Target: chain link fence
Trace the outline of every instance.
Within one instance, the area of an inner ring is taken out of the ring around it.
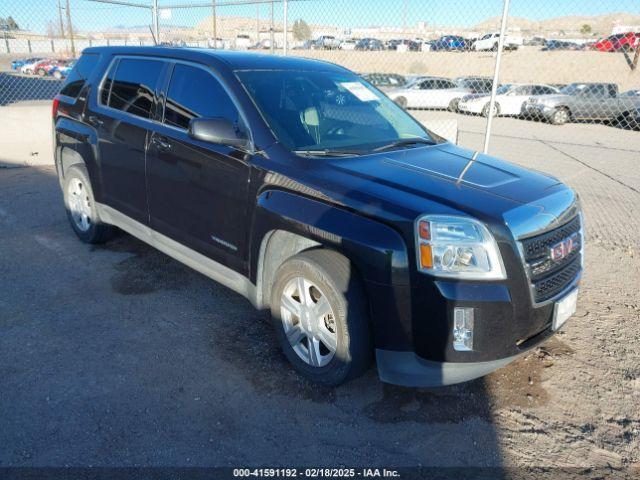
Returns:
[[[519,118],[525,130],[529,121],[544,121],[552,124],[598,122],[616,128],[637,129],[640,122],[640,75],[637,68],[640,51],[640,0],[621,0],[614,3],[577,0],[532,2],[525,0],[488,0],[483,2],[431,0],[212,0],[200,3],[187,0],[141,0],[137,3],[115,0],[4,0],[0,6],[0,105],[52,98],[80,52],[86,47],[104,45],[150,45],[159,44],[229,50],[248,50],[277,55],[293,55],[335,62],[359,73],[443,136],[454,139],[460,119],[469,116],[486,116],[488,124],[495,115]]]

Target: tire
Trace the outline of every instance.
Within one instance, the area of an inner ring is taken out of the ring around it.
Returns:
[[[490,104],[488,103],[483,107],[482,112],[482,116],[487,117],[489,116],[489,112]],[[495,117],[499,115],[500,113],[500,106],[497,102],[494,105],[494,112],[493,116]]]
[[[63,193],[65,206],[68,218],[74,231],[80,240],[85,243],[96,244],[103,243],[111,238],[114,232],[114,227],[101,223],[98,217],[93,193],[85,166],[74,166],[69,167],[65,175],[63,185]]]
[[[285,262],[277,271],[271,297],[271,311],[273,323],[280,346],[295,370],[312,382],[327,386],[337,386],[364,373],[371,364],[373,351],[365,298],[360,280],[349,261],[341,255],[331,250],[315,249],[298,254]],[[305,302],[300,291],[304,291]]]
[[[491,49],[492,52],[497,52],[498,50],[499,44],[497,43],[495,43]]]
[[[407,99],[404,97],[399,97],[395,99],[395,103],[404,109],[407,109]]]
[[[38,69],[36,73],[37,73],[38,76],[43,77],[47,74],[46,73],[43,68],[39,69]]]
[[[570,120],[570,113],[568,109],[564,107],[560,107],[555,109],[549,120],[551,124],[556,125],[562,125],[566,123]]]
[[[448,106],[448,110],[452,112],[458,112],[458,105],[460,101],[460,98],[455,98],[450,101]]]
[[[55,78],[59,80],[62,79],[62,73],[58,71],[54,71],[53,76]]]

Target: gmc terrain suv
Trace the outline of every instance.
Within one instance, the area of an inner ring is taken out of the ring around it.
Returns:
[[[95,243],[107,240],[116,226],[248,298],[258,308],[270,310],[281,347],[293,366],[310,380],[332,386],[365,372],[375,356],[381,380],[411,386],[435,386],[465,381],[491,372],[551,336],[574,313],[582,267],[582,219],[577,195],[557,179],[452,145],[427,130],[388,98],[352,72],[332,64],[298,58],[163,47],[107,47],[86,49],[54,101],[55,159],[70,224],[81,241]]]

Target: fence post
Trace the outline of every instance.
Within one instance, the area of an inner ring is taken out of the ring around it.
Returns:
[[[286,57],[288,53],[288,0],[284,0],[283,5],[284,10],[283,13],[283,23],[284,25],[283,29],[284,33],[283,46],[283,53]]]
[[[274,25],[274,0],[271,0],[270,7],[270,54],[274,54],[275,50],[275,46],[274,31],[275,26]]]
[[[5,41],[6,51],[7,53],[11,53],[9,40],[5,37]]]
[[[484,145],[483,149],[483,153],[487,154],[488,152],[490,138],[491,132],[496,93],[498,85],[500,66],[503,49],[506,30],[506,26],[508,18],[508,13],[510,0],[504,0],[503,12],[502,16],[500,34],[498,41],[498,47],[496,57],[493,80],[486,126]]]
[[[152,9],[152,17],[153,31],[155,38],[155,42],[160,45],[159,30],[159,21],[158,14],[159,16],[158,5],[158,0],[153,0]]]
[[[54,40],[52,39],[50,40],[51,50],[54,54],[55,52],[55,47]]]
[[[28,49],[29,53],[33,53],[32,52],[31,40],[29,38],[27,41],[28,47]]]

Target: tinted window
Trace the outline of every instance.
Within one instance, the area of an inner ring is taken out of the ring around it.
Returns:
[[[164,123],[177,127],[187,129],[191,119],[200,117],[211,118],[226,118],[238,124],[238,112],[233,103],[220,83],[214,78],[212,74],[200,68],[178,64],[174,68],[166,101],[164,117]]]
[[[118,63],[109,98],[108,106],[146,119],[151,118],[154,102],[154,93],[164,64],[159,61],[140,59],[131,59],[123,58]]]
[[[61,90],[60,94],[76,98],[79,94],[86,81],[93,71],[99,60],[99,56],[95,54],[83,54],[70,73]]]
[[[586,95],[597,96],[605,96],[605,86],[603,85],[591,85],[585,89],[584,92]]]

